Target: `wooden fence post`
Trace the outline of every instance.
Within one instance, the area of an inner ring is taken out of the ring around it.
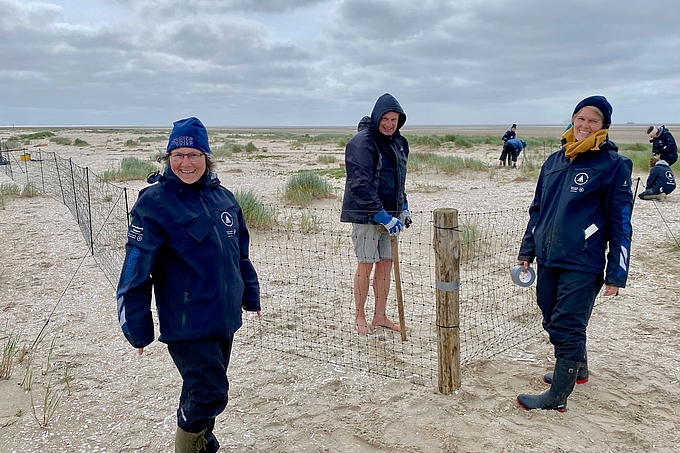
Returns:
[[[434,231],[433,245],[435,254],[436,286],[436,317],[438,352],[438,383],[439,391],[443,394],[449,394],[461,387],[460,358],[459,298],[460,278],[460,242],[458,226],[458,211],[450,208],[440,208],[433,211]]]

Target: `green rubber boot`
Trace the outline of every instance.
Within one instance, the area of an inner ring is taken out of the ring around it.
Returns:
[[[207,450],[207,441],[204,435],[207,430],[204,430],[199,433],[190,433],[183,430],[179,427],[177,427],[175,439],[175,453],[199,453]]]

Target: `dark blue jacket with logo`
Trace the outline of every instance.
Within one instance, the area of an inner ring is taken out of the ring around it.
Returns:
[[[514,139],[516,136],[516,132],[511,129],[509,129],[502,137],[502,139],[504,143],[508,142],[508,140]]]
[[[668,163],[663,160],[659,160],[651,169],[645,186],[646,188],[645,192],[649,192],[651,194],[657,194],[664,193],[669,194],[675,190],[676,184],[673,173]]]
[[[184,183],[168,168],[163,175],[152,175],[148,181],[157,183],[141,190],[139,198],[132,209],[125,258],[117,291],[118,319],[125,337],[135,348],[145,347],[154,340],[154,331],[151,312],[151,292],[153,287],[158,314],[160,331],[159,340],[165,342],[211,337],[230,338],[242,324],[241,310],[256,311],[260,309],[259,284],[255,270],[249,259],[249,235],[241,210],[232,193],[220,185],[218,178],[205,177],[191,185]]]
[[[652,153],[659,155],[661,160],[665,160],[669,165],[673,165],[678,160],[678,148],[673,136],[665,126],[661,126],[661,131],[658,137],[650,140],[652,144]]]
[[[383,209],[393,216],[398,218],[407,202],[405,187],[407,161],[409,152],[408,141],[398,132],[406,120],[406,116],[396,98],[389,94],[384,94],[377,100],[371,115],[370,125],[357,133],[346,145],[345,154],[346,181],[340,221],[361,224],[378,224],[373,220],[374,215]],[[399,113],[397,130],[390,136],[379,133],[379,119],[386,113],[391,111]]]
[[[542,167],[536,188],[535,195],[529,210],[530,218],[518,255],[519,260],[532,262],[534,258],[542,265],[599,274],[605,271],[605,284],[625,288],[628,272],[632,231],[631,220],[633,197],[631,186],[632,161],[618,154],[618,148],[614,143],[607,140],[596,150],[583,153],[570,162],[563,148],[550,155]]]

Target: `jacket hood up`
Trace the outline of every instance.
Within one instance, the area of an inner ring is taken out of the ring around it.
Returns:
[[[379,131],[379,126],[380,118],[387,112],[393,111],[399,114],[399,118],[398,122],[397,131],[399,131],[406,121],[406,116],[402,108],[396,98],[389,93],[385,93],[378,98],[373,108],[371,115],[371,128],[375,131]]]

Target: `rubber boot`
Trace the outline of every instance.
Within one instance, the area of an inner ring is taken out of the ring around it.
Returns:
[[[586,357],[586,361],[582,362],[577,373],[576,384],[584,384],[588,382],[589,378],[587,361]],[[548,384],[552,384],[553,372],[547,372],[543,378],[544,382]]]
[[[549,410],[556,410],[564,413],[567,409],[567,399],[574,388],[579,367],[582,362],[571,361],[558,358],[555,367],[552,384],[549,390],[543,394],[537,395],[520,394],[517,398],[517,402],[519,406],[526,410],[538,409]]]
[[[206,451],[207,441],[205,437],[204,437],[206,430],[204,430],[199,433],[190,433],[183,430],[179,427],[177,427],[175,439],[175,453],[198,453]]]

